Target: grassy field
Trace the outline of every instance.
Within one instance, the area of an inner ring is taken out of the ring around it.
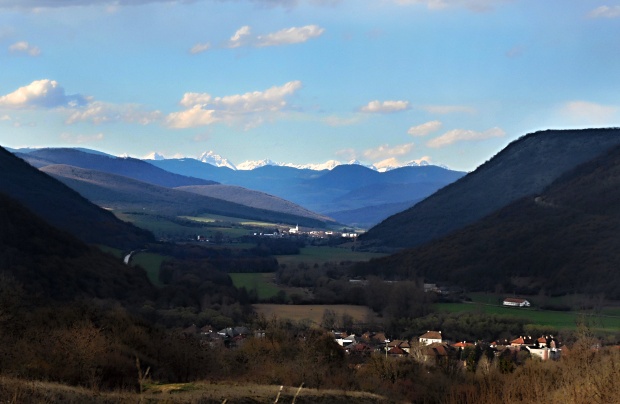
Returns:
[[[233,281],[234,286],[238,288],[245,287],[247,291],[256,290],[259,299],[267,299],[276,296],[281,289],[276,286],[272,281],[274,274],[272,273],[231,273],[229,274]]]
[[[604,332],[616,332],[620,331],[620,317],[611,317],[607,315],[595,315],[587,313],[582,313],[570,311],[556,311],[540,310],[533,308],[525,308],[505,307],[497,305],[474,303],[439,303],[434,306],[440,311],[445,311],[454,313],[467,312],[474,312],[499,315],[525,319],[530,324],[542,326],[546,326],[560,330],[565,329],[575,329],[578,323],[585,321],[589,325],[592,330]]]
[[[282,287],[274,283],[274,273],[229,273],[233,281],[234,286],[238,288],[245,287],[247,291],[256,290],[259,299],[268,299],[277,295],[280,291],[284,291],[289,296],[296,294],[303,298],[307,299],[311,297],[311,292],[304,288],[286,287]]]
[[[276,257],[279,263],[289,266],[296,266],[301,263],[309,265],[313,265],[316,263],[320,265],[326,262],[333,262],[350,261],[354,262],[367,261],[373,258],[385,256],[385,254],[352,251],[346,248],[331,247],[325,246],[310,246],[301,248],[299,255],[281,255]]]
[[[159,279],[159,271],[161,264],[167,257],[162,255],[153,253],[145,252],[137,252],[132,256],[130,264],[140,266],[145,269],[148,277],[152,284],[158,287],[163,286]]]
[[[339,319],[344,314],[350,315],[357,323],[365,323],[373,321],[378,322],[375,314],[372,310],[365,306],[347,305],[290,305],[268,304],[255,304],[253,306],[257,313],[265,315],[268,319],[275,315],[277,318],[288,319],[294,321],[307,321],[314,325],[318,325],[322,322],[323,315],[326,309],[334,311]]]

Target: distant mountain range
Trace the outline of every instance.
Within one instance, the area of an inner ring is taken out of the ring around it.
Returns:
[[[379,172],[358,164],[346,165],[339,165],[330,170],[314,170],[272,165],[266,165],[250,170],[236,170],[226,167],[219,167],[196,160],[197,159],[179,159],[147,160],[152,164],[167,171],[183,175],[216,181],[223,184],[238,186],[263,192],[290,201],[307,209],[333,218],[348,225],[366,228],[389,216],[402,210],[403,206],[410,206],[448,184],[462,177],[466,173],[450,170],[436,166],[411,166],[398,168],[387,172]]]
[[[386,165],[378,167],[372,164],[364,164],[357,160],[353,160],[346,162],[342,162],[335,160],[329,160],[323,163],[305,164],[283,163],[274,161],[270,159],[254,160],[249,160],[236,165],[229,160],[212,151],[206,151],[199,156],[197,160],[210,164],[216,167],[223,167],[235,170],[251,170],[266,166],[274,166],[287,167],[320,171],[325,170],[330,170],[340,165],[361,165],[376,171],[383,172],[388,171],[402,167],[419,166],[424,166],[431,165],[425,161],[418,162],[412,161],[401,165],[393,166]],[[143,159],[147,160],[166,160],[164,156],[158,153],[153,153]],[[438,165],[444,168],[448,168],[442,165]]]
[[[579,165],[600,155],[620,143],[620,129],[558,130],[543,131],[529,134],[513,142],[491,159],[472,172],[447,186],[406,210],[390,217],[372,228],[359,239],[368,247],[404,248],[421,245],[444,236],[476,221],[521,198],[540,194],[545,188],[565,173]]]
[[[470,291],[497,291],[509,294],[537,294],[541,297],[570,294],[585,294],[614,299],[620,299],[620,236],[620,145],[610,149],[584,163],[574,165],[560,174],[553,170],[549,175],[556,178],[538,191],[532,191],[469,225],[421,246],[404,250],[397,254],[358,265],[356,275],[380,275],[390,278],[407,278],[460,286]],[[502,166],[506,173],[505,179],[519,167],[518,162],[538,168],[542,156],[557,161],[551,150],[563,155],[562,161],[576,160],[567,156],[575,153],[584,159],[583,149],[589,150],[588,154],[618,141],[620,130],[603,131],[557,132],[540,133],[528,136],[510,146],[492,160],[494,167]],[[471,195],[475,189],[460,188],[465,195]],[[543,155],[531,154],[536,144]],[[568,144],[558,150],[558,141],[563,140]],[[414,231],[418,224],[409,221],[410,230]],[[531,184],[532,176],[528,182],[525,177],[517,180]],[[550,148],[542,147],[547,141]],[[478,183],[471,180],[470,187]]]
[[[60,164],[56,164],[41,168],[42,171],[59,180],[100,206],[121,211],[140,212],[146,214],[176,217],[181,216],[196,216],[207,213],[233,217],[280,223],[297,224],[310,227],[323,227],[328,223],[333,223],[333,219],[316,214],[280,200],[274,201],[272,197],[260,195],[256,192],[251,193],[254,206],[233,202],[227,199],[239,200],[241,193],[238,189],[220,185],[200,185],[176,188],[164,187],[105,172]],[[202,188],[217,187],[219,198],[208,196],[209,192],[201,192]],[[236,198],[226,198],[235,193]]]

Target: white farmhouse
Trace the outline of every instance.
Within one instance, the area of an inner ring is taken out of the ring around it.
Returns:
[[[505,306],[522,307],[530,307],[530,304],[531,305],[529,301],[525,299],[515,298],[505,298],[502,304]]]

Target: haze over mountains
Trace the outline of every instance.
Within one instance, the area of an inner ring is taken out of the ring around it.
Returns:
[[[136,211],[151,214],[173,216],[196,216],[206,213],[257,220],[290,223],[298,223],[304,226],[323,227],[326,222],[334,222],[331,219],[300,208],[295,209],[291,206],[287,206],[287,212],[276,210],[282,207],[274,203],[269,203],[269,208],[260,208],[228,201],[223,198],[214,198],[196,191],[182,190],[187,187],[175,188],[168,188],[139,181],[123,176],[66,165],[56,164],[41,168],[42,171],[59,180],[100,206],[123,211]],[[212,186],[197,185],[189,188],[193,189]],[[257,200],[263,199],[254,194]],[[224,194],[230,194],[228,189]],[[284,200],[280,204],[285,205]]]
[[[217,198],[255,208],[279,211],[288,214],[295,211],[295,215],[330,222],[338,222],[350,226],[368,228],[381,220],[410,206],[444,186],[461,177],[464,173],[429,165],[400,167],[386,172],[380,172],[358,164],[338,165],[329,170],[313,170],[267,164],[251,170],[237,170],[227,167],[228,163],[210,153],[204,154],[202,160],[190,159],[160,159],[143,161],[130,158],[119,158],[95,151],[59,148],[18,151],[14,153],[34,166],[40,168],[56,165],[73,166],[127,177],[146,183],[170,188],[222,184],[217,190]],[[216,190],[204,188],[199,193],[203,195],[213,196]],[[81,192],[92,191],[93,184],[83,184]],[[240,187],[260,192],[250,197]],[[291,210],[293,205],[285,206],[281,201],[287,201],[298,206]],[[293,220],[291,224],[302,224],[303,220]],[[204,162],[213,160],[222,167]],[[74,180],[71,186],[77,186]],[[196,191],[196,187],[187,189]]]
[[[391,248],[411,247],[430,242],[478,220],[520,198],[539,194],[556,179],[576,166],[600,155],[616,145],[620,144],[620,129],[558,130],[543,131],[529,134],[513,142],[491,159],[469,174],[449,185],[412,207],[387,219],[370,230],[359,239],[369,246],[381,246]]]
[[[379,172],[357,164],[339,165],[330,170],[314,170],[280,166],[267,165],[250,170],[238,170],[206,164],[198,160],[186,159],[148,160],[154,165],[168,171],[183,175],[213,180],[223,184],[234,185],[260,191],[293,202],[305,208],[331,217],[340,222],[361,227],[368,227],[408,206],[412,205],[446,185],[466,174],[436,166],[407,166],[384,172]]]

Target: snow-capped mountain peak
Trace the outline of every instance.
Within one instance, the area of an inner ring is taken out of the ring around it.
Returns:
[[[160,153],[156,152],[151,152],[153,153],[150,153],[144,157],[143,158],[143,159],[150,160],[164,160],[166,159],[164,155]]]
[[[201,154],[198,160],[213,165],[217,167],[225,167],[229,168],[233,170],[237,170],[237,167],[228,160],[217,154],[212,151],[208,151]]]
[[[269,159],[262,159],[264,160],[246,161],[238,165],[237,168],[239,170],[252,170],[256,168],[267,166],[279,166],[282,164],[279,164]]]

